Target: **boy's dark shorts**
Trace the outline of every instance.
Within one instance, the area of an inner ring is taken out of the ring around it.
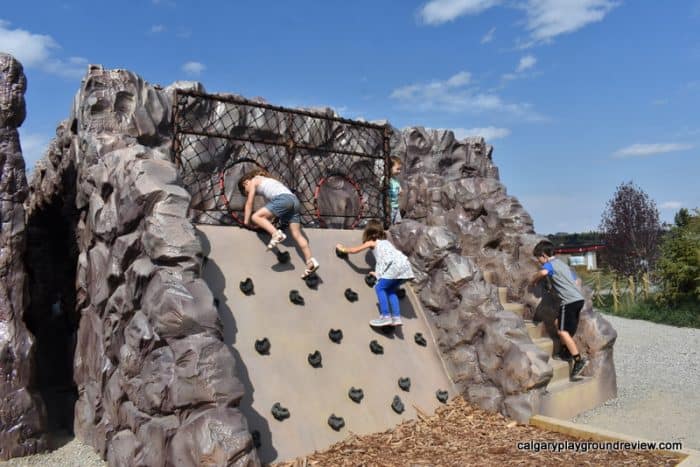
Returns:
[[[570,336],[574,336],[576,332],[578,325],[580,312],[584,304],[584,300],[580,300],[565,305],[561,305],[559,320],[559,330],[568,332]]]

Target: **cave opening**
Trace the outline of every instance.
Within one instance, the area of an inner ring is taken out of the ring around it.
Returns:
[[[76,307],[76,272],[79,249],[76,234],[79,213],[75,206],[75,168],[69,167],[64,173],[60,187],[64,192],[51,194],[50,200],[32,211],[27,220],[27,245],[25,264],[27,272],[28,306],[25,315],[26,325],[35,337],[35,368],[33,382],[44,402],[47,410],[47,430],[51,433],[66,431],[73,434],[73,413],[78,394],[73,378],[73,361],[77,331],[80,317]]]

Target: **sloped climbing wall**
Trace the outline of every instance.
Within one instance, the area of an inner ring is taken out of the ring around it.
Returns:
[[[455,393],[435,345],[430,328],[416,299],[409,289],[401,303],[404,327],[385,331],[374,331],[367,322],[378,315],[375,293],[363,280],[373,261],[371,254],[360,253],[343,260],[334,255],[335,243],[358,244],[362,231],[306,229],[315,257],[322,263],[317,276],[321,279],[316,289],[309,288],[300,278],[304,262],[289,238],[279,250],[290,252],[291,262],[279,263],[274,252],[265,251],[268,236],[234,227],[198,226],[204,250],[208,255],[203,274],[217,301],[225,332],[225,342],[230,345],[240,364],[239,378],[246,387],[241,406],[251,431],[259,433],[260,446],[258,452],[263,462],[288,459],[324,448],[352,433],[366,433],[382,431],[416,415],[417,409],[431,414],[440,404],[436,396],[437,390],[446,390],[451,398]],[[271,409],[276,402],[289,411],[290,417],[279,422],[272,416]],[[332,414],[343,419],[345,426],[336,432],[327,423]],[[267,338],[270,344],[269,354],[256,352],[255,341]],[[239,283],[247,278],[253,280],[254,294],[244,295]],[[350,388],[362,389],[364,397],[358,404],[348,397]],[[321,353],[321,367],[315,368],[308,361],[308,356],[316,351]],[[406,410],[399,415],[391,408],[395,396],[399,396]],[[304,298],[304,305],[294,305],[288,296],[294,289]],[[341,343],[335,343],[328,337],[331,329],[343,331]],[[398,379],[410,377],[410,389],[406,391],[399,388]],[[358,294],[358,301],[351,302],[344,295],[348,287]],[[383,347],[383,354],[375,354],[369,348],[373,340]],[[422,346],[415,342],[415,333],[421,333],[428,345]]]

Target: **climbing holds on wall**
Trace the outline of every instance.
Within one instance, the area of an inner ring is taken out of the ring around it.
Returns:
[[[398,289],[397,288],[396,294],[399,299],[404,299],[406,296],[406,290],[402,288]]]
[[[316,350],[315,352],[308,354],[307,360],[310,365],[315,368],[318,368],[322,366],[322,356],[320,352],[321,351]]]
[[[318,286],[320,282],[320,278],[319,277],[316,273],[312,273],[310,274],[304,278],[304,281],[308,287],[315,290]]]
[[[258,340],[255,341],[255,348],[258,353],[262,355],[266,355],[270,353],[269,352],[271,345],[269,340],[266,336],[265,338]]]
[[[328,423],[331,428],[336,431],[338,431],[344,427],[345,425],[344,419],[342,417],[338,417],[333,414],[328,418]]]
[[[348,257],[348,253],[344,252],[337,248],[336,247],[335,252],[337,257],[343,259],[349,258]]]
[[[351,302],[354,302],[358,300],[358,294],[351,289],[352,288],[347,288],[344,293],[346,299]]]
[[[243,292],[243,294],[248,296],[253,294],[254,292],[254,285],[252,279],[248,277],[243,281],[241,281],[239,286],[241,291]]]
[[[427,346],[427,342],[425,338],[423,337],[422,333],[418,332],[414,334],[414,340],[416,343],[417,344],[421,346]]]
[[[391,406],[392,409],[398,414],[400,414],[405,410],[404,405],[398,395],[396,395],[393,400]]]
[[[363,390],[360,388],[351,387],[348,393],[349,398],[354,402],[359,403],[360,403],[364,396]]]
[[[330,340],[335,343],[338,344],[342,341],[343,335],[342,330],[338,329],[330,329],[328,335]]]
[[[446,403],[448,399],[448,391],[444,390],[439,390],[437,391],[436,392],[436,396],[438,400],[442,403]]]
[[[398,385],[403,391],[407,391],[408,392],[410,390],[411,382],[409,377],[402,377],[398,379]]]
[[[375,354],[381,354],[385,353],[383,348],[376,340],[372,340],[370,343],[370,350]]]
[[[367,274],[365,277],[365,283],[370,287],[374,287],[376,283],[377,280],[376,277],[370,274]]]
[[[276,254],[277,261],[281,264],[285,264],[289,262],[290,260],[290,253],[287,251],[278,251]]]
[[[294,304],[303,306],[305,303],[304,298],[300,295],[298,290],[294,289],[290,291],[289,296],[290,301]]]
[[[280,403],[276,402],[272,407],[271,412],[274,418],[280,421],[290,417],[290,413],[288,409],[284,407],[282,407]]]

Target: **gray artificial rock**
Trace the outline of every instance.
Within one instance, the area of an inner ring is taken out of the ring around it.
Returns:
[[[198,411],[189,416],[178,429],[169,446],[167,461],[170,465],[187,466],[199,466],[207,463],[215,465],[227,465],[239,467],[252,467],[259,466],[260,462],[253,453],[252,438],[248,431],[245,419],[236,408],[220,407]]]
[[[110,443],[107,453],[107,461],[110,466],[133,466],[137,465],[141,466],[149,464],[138,464],[134,462],[143,449],[144,445],[140,442],[132,431],[128,430],[122,430],[115,434]]]
[[[26,296],[24,259],[26,246],[25,211],[23,204],[28,194],[28,188],[17,128],[22,124],[26,116],[24,96],[26,88],[26,80],[21,64],[9,54],[0,53],[0,314],[0,354],[2,358],[0,369],[0,460],[32,454],[46,449],[47,441],[44,432],[46,428],[46,414],[44,404],[32,386],[34,366],[34,337],[26,327],[24,320],[27,305]]]

